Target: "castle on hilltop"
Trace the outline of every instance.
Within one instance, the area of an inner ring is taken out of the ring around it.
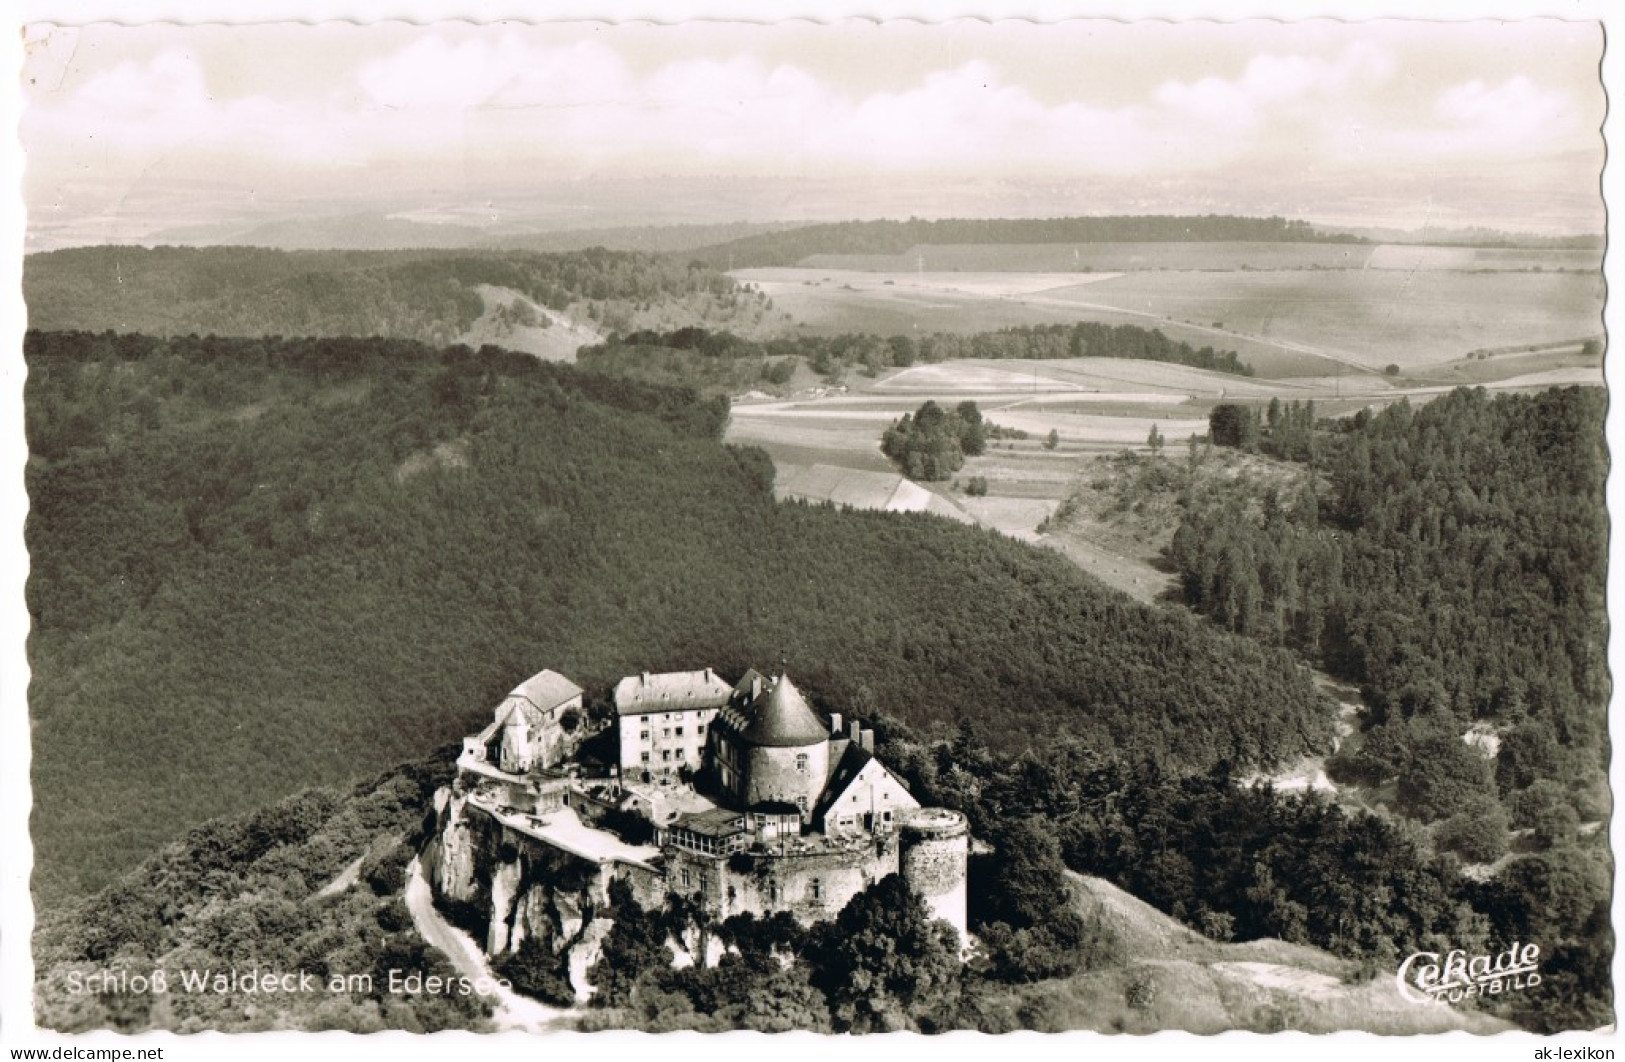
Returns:
[[[646,907],[661,905],[674,892],[716,919],[787,912],[804,923],[833,918],[861,890],[895,872],[965,940],[968,825],[958,811],[922,808],[903,782],[874,754],[874,734],[857,720],[816,711],[788,677],[749,671],[734,684],[707,670],[627,676],[613,690],[614,723],[593,730],[579,685],[545,670],[519,686],[496,708],[491,725],[464,740],[457,782],[439,803],[441,844],[436,886],[458,899],[473,889],[475,850],[484,847],[486,861],[524,851],[556,861],[561,855],[596,867],[597,892],[606,897],[610,880],[623,880]],[[517,946],[517,911],[502,919],[494,912],[486,947],[492,954]]]

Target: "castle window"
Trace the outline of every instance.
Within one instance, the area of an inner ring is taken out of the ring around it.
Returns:
[[[650,761],[650,754],[647,750],[641,753],[641,758],[642,762],[646,763]]]
[[[883,821],[890,822],[892,819],[892,813],[889,809],[883,812]]]
[[[647,742],[650,740],[650,731],[646,729],[640,732],[640,740]]]
[[[686,750],[681,748],[680,748],[676,750],[677,758],[680,760],[686,760]]]
[[[683,736],[684,730],[683,726],[679,726],[675,728],[675,732],[678,737]]]
[[[671,737],[671,730],[668,726],[668,728],[663,728],[663,736],[667,737]]]
[[[816,878],[811,881],[811,895],[814,900],[821,900],[823,897],[822,881]]]
[[[689,869],[685,867],[681,871],[681,883],[685,888],[691,884],[691,875]]]
[[[769,884],[769,901],[772,903],[777,903],[779,899],[779,890],[776,883]]]
[[[809,759],[806,753],[796,755],[796,769],[804,774],[808,769]]]
[[[664,761],[669,761],[671,758],[671,750],[667,749],[668,750],[662,750],[662,757]]]
[[[706,724],[702,723],[697,726],[697,734],[703,736],[705,732],[705,725]]]

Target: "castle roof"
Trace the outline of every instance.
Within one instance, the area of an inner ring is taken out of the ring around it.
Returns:
[[[544,670],[530,678],[510,692],[508,699],[520,699],[528,702],[538,710],[545,711],[563,704],[582,694],[583,690],[564,676],[552,670]]]
[[[814,808],[814,817],[820,817],[842,796],[859,773],[875,757],[857,742],[841,739],[832,742],[829,770],[825,788]]]
[[[728,701],[734,690],[710,668],[698,671],[651,674],[647,672],[623,678],[615,687],[614,699],[618,714],[622,716],[723,707]]]
[[[781,675],[756,697],[748,708],[749,720],[739,731],[741,741],[760,747],[800,747],[823,743],[830,738],[828,726],[821,720],[787,676]]]
[[[727,837],[747,832],[747,827],[742,813],[721,808],[714,808],[703,812],[683,814],[672,825],[699,835],[713,837]]]

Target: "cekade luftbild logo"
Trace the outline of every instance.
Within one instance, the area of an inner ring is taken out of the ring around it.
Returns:
[[[1396,984],[1401,995],[1411,1002],[1439,1002],[1458,1003],[1470,998],[1499,995],[1535,987],[1542,982],[1538,967],[1540,948],[1536,945],[1515,943],[1495,956],[1485,955],[1469,956],[1464,950],[1456,949],[1441,957],[1440,953],[1420,951],[1409,956],[1400,966],[1396,975]]]

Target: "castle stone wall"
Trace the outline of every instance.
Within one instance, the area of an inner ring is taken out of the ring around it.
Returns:
[[[774,855],[752,853],[733,856],[711,856],[680,849],[668,850],[667,889],[695,899],[718,919],[748,912],[762,916],[785,910],[804,924],[834,918],[855,895],[884,877],[899,872],[899,845],[889,836],[870,844],[798,854]]]

